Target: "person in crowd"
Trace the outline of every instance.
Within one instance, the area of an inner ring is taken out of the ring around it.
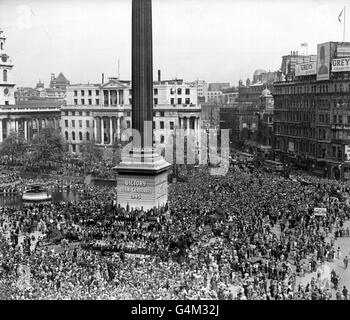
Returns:
[[[208,168],[204,167],[186,174],[188,178],[169,186],[169,202],[166,206],[146,211],[120,208],[116,205],[116,189],[85,185],[79,182],[74,186],[87,196],[80,201],[25,205],[21,207],[0,207],[1,224],[6,231],[0,235],[1,274],[0,283],[8,292],[0,292],[0,298],[13,299],[230,299],[278,300],[305,299],[332,299],[331,291],[321,283],[321,273],[317,274],[317,266],[333,259],[332,252],[340,259],[334,237],[335,233],[350,217],[350,210],[346,203],[330,201],[331,196],[337,190],[344,190],[346,186],[340,182],[312,177],[294,181],[285,177],[254,170],[230,170],[226,176],[218,178],[210,175]],[[30,269],[25,291],[16,285],[18,276],[15,270],[20,265]],[[302,286],[297,283],[309,267],[309,272],[316,273],[311,281]],[[327,207],[327,217],[316,217],[313,212],[313,207]],[[331,280],[336,291],[341,285],[339,276],[332,272]],[[47,181],[47,185],[55,185],[55,181]],[[20,184],[25,185],[29,182],[24,179]],[[345,297],[344,288],[340,296]]]

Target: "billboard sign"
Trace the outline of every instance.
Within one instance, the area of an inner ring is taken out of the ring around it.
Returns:
[[[350,43],[346,42],[348,43],[338,43],[337,46],[337,55],[336,53],[337,58],[347,57],[350,56]]]
[[[330,42],[326,42],[328,43],[318,44],[317,53],[317,81],[324,80],[329,80],[330,76]]]
[[[333,59],[332,61],[332,72],[337,72],[350,71],[350,57],[344,57],[342,58]]]
[[[309,63],[296,64],[295,73],[296,76],[301,76],[312,75],[316,74],[316,62],[307,62]]]

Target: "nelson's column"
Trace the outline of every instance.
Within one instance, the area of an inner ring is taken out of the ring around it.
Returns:
[[[114,168],[118,172],[117,181],[117,203],[122,207],[137,208],[146,210],[156,207],[167,204],[168,192],[167,171],[170,166],[156,150],[153,146],[153,129],[152,125],[153,117],[153,68],[152,45],[152,0],[132,0],[132,119],[133,141],[123,150],[121,163]]]

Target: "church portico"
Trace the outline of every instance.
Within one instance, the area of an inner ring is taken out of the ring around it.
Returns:
[[[11,130],[16,132],[25,139],[29,141],[33,138],[34,134],[39,133],[41,129],[50,127],[55,129],[59,129],[59,109],[55,110],[51,110],[52,115],[48,116],[46,112],[41,114],[37,112],[16,112],[16,109],[12,109],[11,111],[7,110],[4,113],[4,110],[0,110],[0,143],[9,136]]]

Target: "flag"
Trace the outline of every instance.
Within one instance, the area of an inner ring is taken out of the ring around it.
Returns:
[[[308,45],[308,43],[304,42],[306,43],[301,43],[301,47],[307,47]]]
[[[341,19],[340,19],[343,14],[344,9],[342,9],[338,17],[339,22],[341,22]]]

